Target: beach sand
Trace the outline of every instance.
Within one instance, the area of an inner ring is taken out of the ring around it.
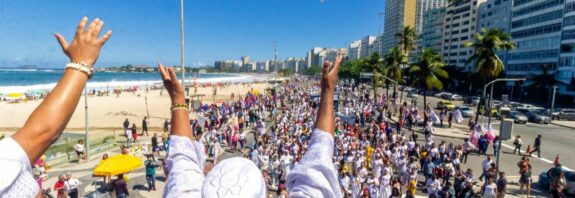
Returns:
[[[139,90],[133,94],[124,92],[118,97],[112,93],[108,96],[88,96],[88,125],[90,129],[90,134],[102,132],[121,134],[124,120],[128,118],[131,123],[135,123],[140,133],[141,127],[142,119],[149,114],[150,130],[150,135],[161,130],[165,120],[170,118],[170,107],[171,103],[169,97],[165,91],[160,96],[161,90],[152,90],[147,93],[143,90]],[[31,113],[41,102],[41,99],[36,101],[29,101],[16,104],[9,104],[5,102],[0,102],[0,135],[10,135],[21,127]],[[216,103],[226,100],[230,100],[233,92],[235,96],[235,101],[240,96],[244,96],[251,88],[262,91],[271,86],[267,83],[245,84],[232,85],[222,88],[218,88],[215,98]],[[84,107],[84,97],[82,97],[65,131],[67,133],[84,133],[84,116],[85,112]],[[203,88],[199,87],[197,94],[204,94],[203,103],[210,103],[214,102],[212,86]],[[194,92],[192,87],[190,94]],[[146,98],[148,104],[146,109]]]

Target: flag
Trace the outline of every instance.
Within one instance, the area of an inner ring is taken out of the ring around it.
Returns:
[[[490,140],[488,141],[493,141],[495,139],[495,135],[493,134],[493,130],[491,126],[489,126],[488,129],[487,128],[485,135],[486,133],[486,138]]]
[[[431,116],[430,114],[432,122],[436,123],[440,121],[440,120],[436,114],[432,109],[431,112],[430,110]]]
[[[463,121],[463,117],[459,109],[457,109],[451,113],[454,115],[452,115],[455,119],[457,123],[461,123]]]

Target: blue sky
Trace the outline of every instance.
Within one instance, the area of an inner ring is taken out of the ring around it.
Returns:
[[[328,47],[346,47],[350,42],[369,34],[377,35],[380,21],[377,13],[383,11],[385,0],[326,0],[322,3],[318,0],[185,0],[186,66],[207,64],[212,65],[215,60],[230,59],[237,59],[246,54],[257,60],[271,59],[273,55],[272,42],[276,41],[280,58],[295,57],[304,57],[307,50],[315,46]],[[105,46],[96,66],[115,66],[129,64],[143,64],[152,65],[159,61],[169,65],[177,65],[180,61],[179,0],[10,0],[2,0],[0,4],[0,67],[32,64],[44,67],[59,67],[68,62],[52,34],[59,31],[68,40],[72,39],[75,27],[83,15],[92,19],[96,16],[105,21],[105,29],[113,29],[112,37]]]

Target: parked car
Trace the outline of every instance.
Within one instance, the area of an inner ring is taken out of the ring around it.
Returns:
[[[575,120],[575,109],[557,109],[555,112],[551,113],[551,118],[554,120]]]
[[[539,112],[535,111],[528,111],[524,114],[528,117],[528,121],[530,122],[542,124],[549,124],[551,123],[551,119],[550,117],[543,114]]]
[[[446,92],[440,92],[433,95],[436,97],[437,97],[441,98],[443,94],[449,94]]]
[[[453,94],[449,93],[445,93],[441,95],[442,100],[443,99],[450,100],[450,99]]]
[[[513,111],[513,110],[509,112],[509,118],[514,120],[514,123],[526,124],[528,121],[528,117],[524,115],[518,111]]]
[[[417,96],[416,92],[414,91],[410,91],[409,93],[408,91],[407,97],[409,98],[413,98]]]
[[[565,190],[564,193],[569,197],[575,196],[575,174],[574,172],[563,169],[562,171],[564,174],[566,182]],[[539,184],[543,189],[548,190],[551,182],[548,174],[549,170],[547,171],[543,171],[539,176]]]
[[[437,103],[437,107],[438,109],[442,109],[447,108],[449,110],[451,110],[456,107],[455,106],[451,101],[441,101]]]
[[[475,116],[476,113],[469,107],[464,105],[459,105],[455,107],[455,109],[459,109],[463,117],[470,117]]]
[[[463,100],[463,99],[460,95],[454,94],[452,95],[451,95],[449,99],[452,100],[456,101]]]
[[[465,99],[464,103],[467,104],[475,105],[479,104],[480,100],[480,97],[469,97]]]

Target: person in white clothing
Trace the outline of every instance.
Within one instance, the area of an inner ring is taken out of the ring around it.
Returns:
[[[440,182],[434,174],[433,176],[426,181],[427,194],[431,196],[432,195],[436,195],[438,191],[441,187],[441,183]]]
[[[37,161],[55,140],[61,135],[77,106],[87,81],[93,74],[93,68],[102,47],[111,36],[110,30],[100,38],[100,33],[104,24],[100,19],[95,19],[87,26],[88,20],[85,16],[79,23],[73,40],[70,44],[59,34],[54,35],[70,61],[67,65],[62,77],[50,93],[32,113],[24,125],[11,136],[0,141],[0,197],[30,197],[41,196],[39,185],[33,177],[31,163]]]
[[[73,177],[71,173],[69,171],[66,175],[65,188],[67,190],[69,198],[78,198],[78,193],[79,195],[78,188],[81,183],[77,178]]]

